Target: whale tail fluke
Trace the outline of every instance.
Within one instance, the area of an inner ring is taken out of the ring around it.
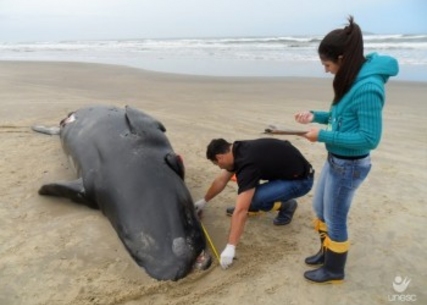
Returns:
[[[31,126],[31,129],[36,132],[45,134],[50,135],[59,135],[60,131],[60,128],[58,127],[48,127],[41,125],[35,125]]]

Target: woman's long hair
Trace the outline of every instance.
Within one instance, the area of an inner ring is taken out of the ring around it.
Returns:
[[[365,61],[362,30],[354,21],[353,15],[348,17],[349,24],[343,29],[337,29],[332,31],[325,36],[318,47],[318,51],[319,57],[323,60],[328,60],[338,64],[339,62],[339,68],[334,78],[333,85],[335,95],[333,100],[333,104],[337,104],[341,99],[350,89],[359,72],[361,67]]]

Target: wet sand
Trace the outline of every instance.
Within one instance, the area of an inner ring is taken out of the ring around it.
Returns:
[[[29,127],[34,124],[56,125],[66,114],[80,107],[99,104],[136,107],[159,119],[167,127],[167,134],[176,152],[183,156],[186,167],[186,182],[195,201],[201,197],[219,170],[205,158],[205,148],[212,138],[224,137],[230,141],[266,137],[261,133],[269,123],[293,129],[302,127],[293,122],[293,113],[307,109],[327,109],[332,96],[331,79],[289,78],[247,78],[201,77],[157,73],[124,67],[92,64],[28,62],[0,62],[0,135],[1,139],[0,162],[0,304],[139,304],[264,304],[390,304],[395,292],[392,285],[396,275],[412,279],[404,295],[416,295],[415,304],[427,304],[427,270],[425,229],[427,221],[426,195],[427,165],[427,149],[425,115],[427,111],[427,96],[426,83],[390,82],[387,86],[387,99],[384,111],[384,131],[381,145],[372,153],[373,165],[372,171],[355,198],[349,218],[350,249],[346,271],[346,281],[340,285],[314,285],[305,281],[302,275],[306,269],[304,258],[318,250],[318,238],[312,228],[313,213],[311,206],[313,191],[301,199],[293,221],[289,226],[276,227],[271,224],[275,214],[269,213],[249,219],[237,251],[238,259],[231,268],[224,272],[216,261],[207,272],[195,272],[179,282],[159,282],[151,278],[132,261],[107,219],[101,213],[63,199],[42,197],[36,192],[43,183],[75,178],[62,151],[57,137],[33,133]],[[222,193],[207,205],[203,222],[219,252],[225,247],[230,219],[225,214],[225,208],[234,204],[236,186],[231,183]],[[294,136],[275,136],[288,139],[304,153],[319,174],[325,158],[325,146]]]

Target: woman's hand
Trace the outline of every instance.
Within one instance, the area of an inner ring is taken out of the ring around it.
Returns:
[[[320,129],[316,128],[313,128],[308,131],[308,132],[303,135],[302,136],[312,142],[316,142],[318,139],[318,137]]]
[[[303,124],[307,124],[313,121],[314,117],[313,113],[312,113],[308,111],[303,111],[305,112],[299,112],[294,115],[295,120],[299,123]]]

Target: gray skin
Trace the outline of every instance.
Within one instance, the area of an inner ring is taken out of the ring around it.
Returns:
[[[174,153],[170,143],[164,133],[165,129],[161,123],[145,113],[129,107],[122,109],[114,107],[97,106],[79,109],[60,122],[60,128],[47,128],[33,125],[33,130],[44,133],[60,135],[62,146],[75,168],[79,177],[76,181],[54,183],[43,185],[38,192],[42,195],[60,196],[102,211],[110,221],[129,253],[137,264],[145,269],[148,274],[157,280],[177,280],[186,276],[193,268],[195,264],[204,269],[208,268],[212,258],[205,252],[206,244],[200,222],[195,212],[192,198],[184,182],[184,167],[179,157]]]

